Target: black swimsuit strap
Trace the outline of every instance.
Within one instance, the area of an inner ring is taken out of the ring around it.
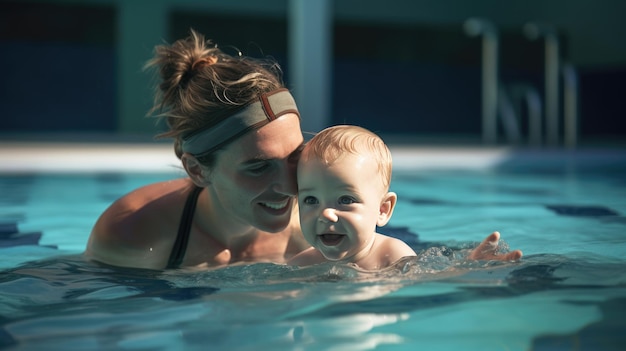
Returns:
[[[184,207],[179,226],[176,240],[173,246],[166,268],[170,269],[173,268],[178,268],[182,262],[186,251],[194,214],[199,195],[203,188],[195,186],[188,196]]]

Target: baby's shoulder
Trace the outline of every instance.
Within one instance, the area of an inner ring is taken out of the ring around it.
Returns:
[[[376,233],[376,243],[377,249],[386,255],[393,257],[401,258],[407,256],[415,256],[416,254],[414,250],[405,242],[400,239],[378,233]]]
[[[286,263],[290,265],[301,266],[307,266],[324,262],[326,261],[321,253],[313,247],[309,247],[291,258]]]

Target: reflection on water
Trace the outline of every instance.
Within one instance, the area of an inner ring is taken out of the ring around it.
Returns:
[[[229,266],[222,269],[161,271],[116,268],[83,261],[79,255],[29,263],[4,271],[0,277],[0,345],[17,349],[59,348],[142,349],[202,348],[209,345],[218,349],[289,348],[298,345],[326,349],[330,346],[343,350],[369,350],[381,345],[414,343],[414,332],[408,332],[414,323],[424,323],[416,315],[497,300],[505,301],[538,293],[558,294],[556,299],[571,300],[569,309],[585,311],[589,323],[603,319],[596,305],[607,297],[623,295],[625,280],[622,265],[570,259],[555,255],[535,255],[516,263],[470,262],[445,253],[448,248],[435,248],[417,257],[404,259],[388,269],[378,272],[364,272],[350,266],[327,264],[301,268],[267,263]],[[491,319],[504,311],[490,311]],[[588,278],[589,271],[594,273],[593,279]]]

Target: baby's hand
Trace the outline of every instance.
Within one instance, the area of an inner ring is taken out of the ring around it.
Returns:
[[[498,248],[498,244],[500,237],[500,232],[493,232],[477,247],[469,254],[468,258],[475,260],[487,260],[510,261],[516,260],[520,259],[523,255],[520,250],[516,250],[509,252],[500,254],[497,252]]]

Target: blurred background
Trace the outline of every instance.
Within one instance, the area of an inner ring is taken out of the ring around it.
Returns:
[[[154,45],[186,37],[192,27],[223,47],[252,56],[272,56],[282,65],[287,86],[293,90],[303,115],[303,130],[313,132],[333,123],[350,123],[367,127],[394,141],[405,142],[541,145],[550,144],[550,128],[556,128],[559,136],[553,145],[567,145],[567,132],[576,137],[572,145],[617,145],[626,141],[626,20],[626,1],[616,0],[282,0],[68,0],[0,1],[0,65],[3,69],[0,87],[0,139],[55,139],[90,140],[151,139],[161,128],[145,116],[152,103],[153,78],[141,68],[151,56]]]

